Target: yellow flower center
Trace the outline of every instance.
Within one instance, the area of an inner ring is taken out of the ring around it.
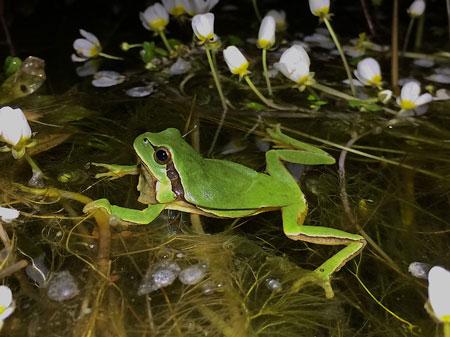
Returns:
[[[7,308],[1,305],[0,306],[0,315],[4,313],[5,312]]]
[[[310,80],[310,75],[308,74],[309,75],[305,75],[299,78],[296,83],[300,85],[308,85]]]
[[[317,16],[322,18],[323,17],[327,16],[329,12],[329,6],[323,6],[323,7],[316,9],[313,14]]]
[[[270,48],[272,45],[272,41],[264,39],[259,39],[257,42],[258,47],[263,49]]]
[[[94,45],[89,51],[89,57],[93,57],[98,55],[100,52],[100,48],[98,46]]]
[[[233,68],[231,71],[234,74],[236,74],[242,77],[248,74],[248,68],[249,64],[250,63],[246,62],[244,63],[238,67]]]
[[[378,75],[373,76],[368,82],[370,85],[378,87],[381,85],[382,79],[381,75],[380,74],[376,74]]]
[[[444,316],[443,316],[439,318],[442,322],[446,323],[450,323],[450,315],[446,315]]]
[[[181,5],[173,7],[171,11],[170,10],[170,14],[176,17],[176,16],[180,16],[181,15],[185,12],[185,8],[182,6]]]
[[[197,36],[197,37],[199,40],[200,44],[205,44],[203,43],[211,41],[214,39],[214,35],[215,34],[211,33],[205,36],[201,35]]]
[[[159,32],[163,31],[166,26],[168,23],[168,21],[164,19],[160,18],[157,19],[149,22],[148,23],[148,24],[153,31]]]
[[[407,99],[402,99],[400,103],[401,108],[405,110],[411,110],[415,108],[416,108],[416,104],[412,101]]]

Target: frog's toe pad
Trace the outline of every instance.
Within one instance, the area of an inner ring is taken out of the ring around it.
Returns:
[[[110,214],[111,214],[111,205],[107,199],[99,199],[89,203],[84,206],[83,211],[85,213],[90,213],[98,209],[101,209],[105,211]]]
[[[330,299],[334,297],[334,293],[331,284],[330,275],[324,273],[319,270],[315,270],[302,277],[293,284],[291,288],[293,292],[297,292],[308,284],[312,284],[320,286],[324,289],[326,298]]]

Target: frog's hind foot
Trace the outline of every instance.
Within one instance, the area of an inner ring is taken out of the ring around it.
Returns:
[[[291,287],[291,292],[297,292],[308,285],[313,284],[322,287],[325,292],[326,299],[330,299],[334,297],[334,292],[331,285],[330,275],[319,269],[310,272],[295,282]]]

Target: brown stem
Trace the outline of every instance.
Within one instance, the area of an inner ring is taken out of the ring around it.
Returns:
[[[398,45],[398,24],[399,0],[393,0],[392,20],[391,47],[392,52],[391,61],[391,86],[393,91],[395,95],[399,95],[398,79],[399,75],[399,68]]]
[[[361,5],[366,21],[367,24],[371,35],[374,36],[376,35],[375,25],[374,24],[371,15],[370,16],[369,6],[367,2],[367,0],[360,0]]]

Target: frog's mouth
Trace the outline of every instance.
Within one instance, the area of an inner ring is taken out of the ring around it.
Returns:
[[[138,162],[139,174],[139,180],[138,184],[137,189],[140,193],[138,200],[140,203],[147,204],[157,204],[158,202],[156,198],[156,186],[157,180],[152,174],[148,168],[140,161]]]

